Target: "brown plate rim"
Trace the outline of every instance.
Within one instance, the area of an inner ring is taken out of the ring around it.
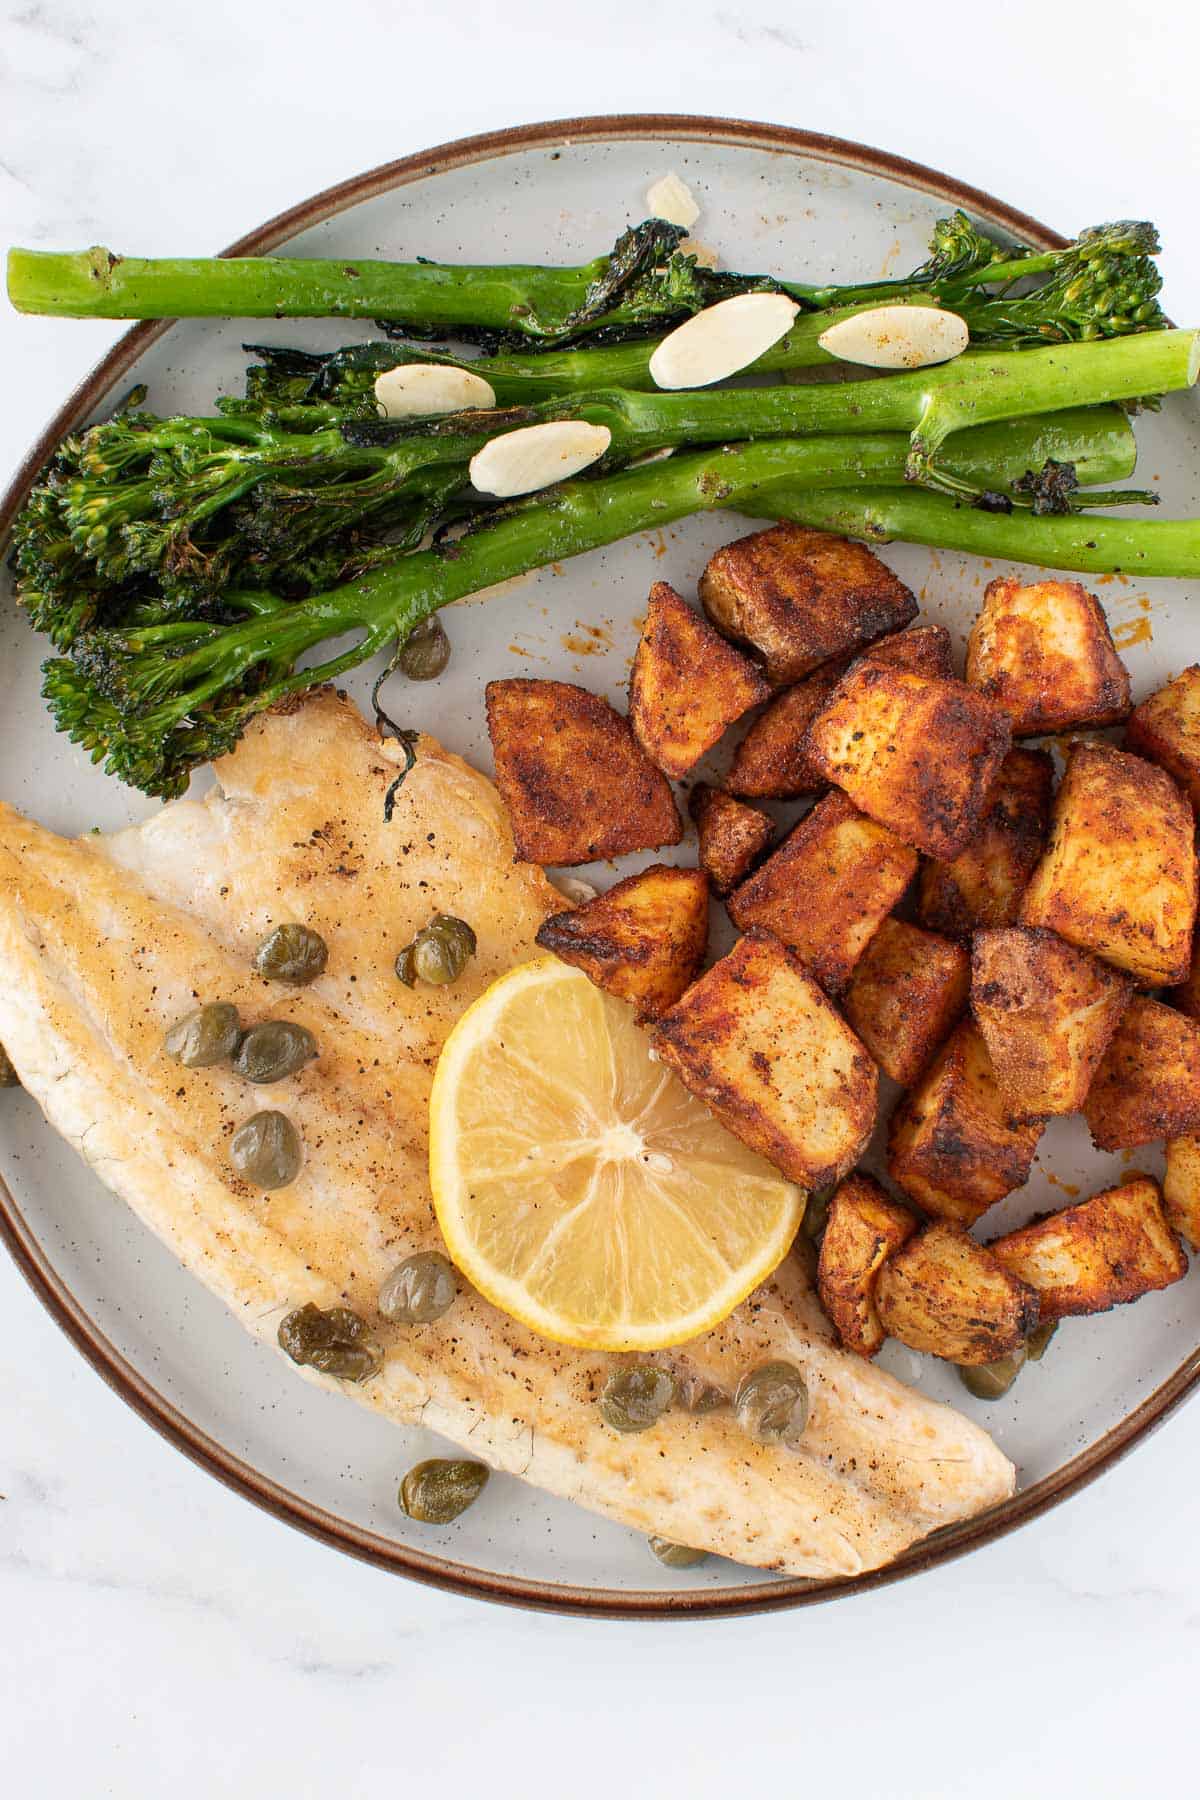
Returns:
[[[996,1540],[1082,1490],[1161,1424],[1200,1385],[1200,1348],[1111,1431],[1050,1476],[988,1512],[936,1533],[884,1568],[852,1577],[822,1581],[783,1578],[762,1587],[671,1593],[582,1588],[478,1570],[392,1541],[337,1517],[271,1480],[198,1428],[138,1372],[90,1318],[57,1274],[0,1177],[0,1238],[47,1311],[111,1388],[167,1440],[224,1485],[311,1537],[378,1567],[454,1593],[539,1610],[606,1618],[718,1617],[777,1611],[867,1592],[933,1568]],[[694,141],[754,148],[854,167],[927,193],[988,220],[1026,241],[1049,248],[1066,242],[1061,235],[982,190],[904,158],[848,140],[769,123],[687,114],[613,114],[553,120],[458,139],[378,166],[282,212],[229,247],[223,255],[259,255],[348,207],[431,175],[538,148],[636,140]],[[171,320],[135,324],[67,399],[26,457],[0,503],[0,540],[4,537],[50,451],[114,388],[148,346],[171,329]]]

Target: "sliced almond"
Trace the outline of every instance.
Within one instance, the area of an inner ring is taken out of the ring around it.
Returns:
[[[703,387],[737,373],[748,366],[786,334],[800,308],[785,294],[765,292],[739,295],[717,303],[694,315],[664,338],[650,358],[649,371],[658,388],[673,390]]]
[[[970,337],[965,321],[957,314],[936,307],[889,305],[862,311],[829,327],[818,339],[819,346],[842,361],[878,368],[913,369],[949,361],[966,350]]]
[[[439,415],[474,409],[490,410],[496,406],[496,393],[489,382],[470,371],[440,364],[413,363],[394,367],[380,374],[374,383],[374,393],[384,417],[391,419]]]
[[[653,217],[661,219],[687,230],[699,219],[701,209],[687,185],[675,172],[671,171],[653,184],[646,192],[646,204]]]
[[[603,456],[612,442],[609,428],[578,420],[549,422],[521,428],[493,438],[470,460],[470,478],[478,491],[505,498],[535,492],[577,474]]]

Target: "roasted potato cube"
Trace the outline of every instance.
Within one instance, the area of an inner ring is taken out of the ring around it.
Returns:
[[[1049,826],[1054,775],[1052,758],[1043,750],[1014,749],[1004,758],[979,831],[968,847],[951,861],[925,861],[919,881],[918,916],[924,926],[954,936],[967,936],[976,928],[1015,924],[1025,888],[1044,849]]]
[[[1181,1235],[1193,1250],[1200,1250],[1200,1136],[1188,1134],[1168,1141],[1166,1145],[1163,1201],[1165,1216],[1171,1227]]]
[[[1049,927],[1070,942],[1131,973],[1143,985],[1154,986],[1180,982],[1188,975],[1197,896],[1193,817],[1185,797],[1167,774],[1141,758],[1102,744],[1073,745],[1056,800],[1050,841],[1025,891],[1020,916],[1023,924]]]
[[[708,876],[701,870],[656,865],[620,881],[603,894],[576,907],[550,915],[537,931],[536,944],[583,971],[597,985],[638,1007],[642,1019],[657,1016],[676,1003],[693,980],[703,960],[708,934]]]
[[[923,1076],[894,1112],[889,1127],[888,1169],[894,1180],[928,1213],[970,1226],[993,1204],[1026,1182],[1042,1131],[1041,1123],[1013,1121],[1001,1094],[984,1040],[971,1022],[963,1020]]]
[[[885,918],[868,944],[851,977],[842,1002],[845,1016],[882,1071],[903,1086],[910,1086],[946,1038],[966,1005],[971,962],[965,946],[893,918]]]
[[[850,652],[911,622],[918,608],[913,594],[881,560],[860,544],[800,525],[782,524],[737,540],[714,553],[700,579],[699,594],[708,616],[720,630],[757,651],[769,680],[780,685],[796,682],[830,658]]]
[[[939,624],[925,624],[901,631],[880,639],[870,645],[863,655],[874,661],[905,669],[912,673],[945,679],[953,679],[952,640],[947,628]]]
[[[605,700],[581,687],[556,681],[514,678],[489,682],[486,691],[487,719],[495,760],[497,786],[510,814],[518,860],[567,866],[681,841],[682,826],[668,782],[636,743],[628,724]]]
[[[768,846],[774,834],[774,823],[768,815],[707,784],[697,783],[689,798],[689,810],[697,827],[700,863],[718,892],[723,894],[742,881]]]
[[[867,1357],[875,1356],[886,1336],[874,1306],[874,1284],[882,1264],[916,1231],[919,1222],[913,1213],[889,1199],[879,1184],[867,1175],[853,1174],[840,1184],[830,1200],[818,1265],[818,1292],[843,1345]]]
[[[664,581],[651,588],[646,619],[633,663],[629,691],[629,723],[644,752],[669,776],[680,779],[719,740],[729,725],[752,707],[770,698],[771,689],[757,669]]]
[[[957,856],[977,833],[1011,738],[1004,711],[958,681],[918,675],[865,657],[849,670],[809,728],[807,744],[812,763],[829,781],[841,787],[860,809],[889,827],[904,841],[941,860]]]
[[[1187,1260],[1177,1237],[1165,1218],[1157,1182],[1142,1175],[997,1239],[989,1247],[994,1257],[1011,1273],[1038,1293],[1041,1319],[1045,1324],[1063,1317],[1102,1312],[1173,1284],[1187,1272]]]
[[[882,1331],[914,1349],[963,1365],[982,1365],[1013,1352],[1036,1326],[1039,1317],[1038,1294],[1005,1267],[960,1226],[936,1221],[917,1233],[883,1263],[875,1282],[875,1306]]]
[[[1200,665],[1191,665],[1173,680],[1143,701],[1130,716],[1126,734],[1127,745],[1167,771],[1186,791],[1195,809],[1200,810]]]
[[[741,939],[730,953],[705,973],[654,1029],[653,1040],[661,1059],[708,1105],[732,1133],[806,1188],[818,1187],[840,1179],[853,1166],[875,1125],[878,1077],[873,1063],[812,977],[776,939],[757,929]]]
[[[794,798],[822,791],[829,784],[811,764],[804,746],[808,727],[846,671],[848,660],[840,657],[822,666],[799,683],[780,692],[758,716],[738,746],[725,783],[730,792],[748,798]]]
[[[1048,579],[1025,584],[1007,576],[989,582],[983,606],[968,639],[966,677],[969,684],[1001,705],[1011,718],[1014,737],[1114,724],[1128,717],[1131,705],[1129,674],[1114,646],[1100,601],[1077,582]]]
[[[972,949],[971,1009],[986,1044],[1003,1098],[1015,1120],[1078,1112],[1082,1108],[1098,1065],[1133,994],[1130,980],[1044,929],[1016,926],[976,932]]]
[[[1083,1110],[1096,1146],[1109,1152],[1200,1131],[1200,1027],[1175,1009],[1138,994],[1128,1005],[1095,1073]]]
[[[772,856],[728,897],[727,906],[734,923],[744,930],[756,925],[768,930],[793,951],[831,994],[839,994],[875,931],[903,894],[916,869],[916,854],[890,832],[857,810],[842,793],[830,793],[802,819]]]

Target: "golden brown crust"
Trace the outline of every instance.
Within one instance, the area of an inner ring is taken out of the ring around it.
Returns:
[[[910,1086],[948,1035],[966,1005],[970,976],[970,959],[965,946],[893,918],[884,918],[851,976],[842,1004],[845,1016],[883,1072],[902,1086]]]
[[[806,1188],[840,1179],[854,1165],[874,1126],[878,1080],[874,1064],[814,980],[775,938],[755,929],[699,979],[654,1029],[654,1043],[663,1062],[675,1070],[688,1088],[707,1103],[730,1131]]]
[[[768,815],[720,790],[699,782],[689,795],[689,812],[697,827],[700,865],[708,874],[716,891],[723,894],[742,881],[767,848],[774,834],[774,823]]]
[[[1083,1110],[1097,1148],[1109,1151],[1127,1148],[1200,1130],[1200,1026],[1169,1006],[1140,995],[1133,998],[1120,1021],[1095,1074]]]
[[[919,1222],[912,1212],[889,1199],[880,1185],[869,1176],[859,1173],[851,1175],[839,1185],[830,1202],[818,1264],[818,1292],[844,1346],[868,1358],[876,1355],[886,1336],[874,1304],[874,1285],[881,1266],[916,1230]]]
[[[637,1006],[643,1019],[657,1016],[675,1004],[693,980],[703,960],[708,936],[708,878],[704,871],[659,864],[621,881],[604,893],[576,907],[552,914],[538,929],[536,944],[583,971],[594,984]]]
[[[1169,683],[1144,700],[1133,712],[1127,726],[1126,741],[1130,749],[1137,751],[1167,771],[1184,788],[1194,808],[1200,809],[1200,665],[1192,664]]]
[[[729,725],[752,707],[768,699],[772,690],[757,669],[664,581],[651,587],[646,619],[635,657],[629,685],[629,723],[644,752],[669,776],[681,779],[720,738]]]
[[[901,898],[916,869],[916,854],[890,832],[857,810],[842,793],[832,793],[820,800],[762,866],[729,896],[727,904],[731,918],[743,931],[756,925],[766,929],[792,950],[830,993],[839,994],[879,924]]]
[[[876,1308],[883,1331],[915,1349],[970,1367],[991,1362],[1014,1351],[1039,1321],[1038,1294],[958,1225],[934,1222],[915,1235],[883,1264],[875,1284]]]
[[[725,545],[710,560],[699,582],[700,598],[708,615],[721,631],[756,650],[769,680],[777,684],[795,683],[828,659],[857,650],[874,639],[903,627],[915,617],[918,605],[912,593],[879,558],[863,546],[834,535],[793,524],[780,524]]]
[[[758,716],[738,746],[726,780],[728,791],[749,798],[794,798],[822,791],[828,784],[810,760],[804,746],[808,726],[826,702],[849,665],[846,658],[830,661],[797,684],[778,694]]]
[[[914,674],[867,657],[850,668],[808,730],[807,745],[812,762],[828,780],[844,789],[856,805],[924,853],[944,860],[958,855],[977,833],[1010,742],[1009,722],[1002,709],[960,682]]]
[[[568,866],[681,841],[682,826],[668,782],[637,744],[628,724],[605,700],[577,685],[555,681],[515,678],[489,682],[486,691],[487,721],[495,758],[496,782],[510,815],[518,859],[550,865]]]
[[[917,918],[928,928],[954,936],[966,936],[977,928],[1015,924],[1026,885],[1044,849],[1049,827],[1054,776],[1052,757],[1043,750],[1012,749],[1003,760],[976,837],[953,861],[925,861],[920,872]]]
[[[1002,576],[990,582],[968,641],[966,676],[968,683],[1004,707],[1011,719],[1014,737],[1118,723],[1130,714],[1130,676],[1115,648],[1101,603],[1078,582],[1050,579],[1029,583]]]
[[[952,679],[954,675],[951,636],[947,628],[939,624],[923,624],[890,635],[873,642],[863,654],[872,661],[907,670],[912,673],[944,679]]]
[[[1163,1203],[1165,1216],[1171,1227],[1183,1237],[1193,1250],[1200,1250],[1200,1136],[1187,1134],[1167,1141],[1165,1148],[1165,1171],[1163,1183]]]
[[[1038,1292],[1042,1322],[1105,1311],[1171,1285],[1187,1273],[1187,1259],[1177,1237],[1165,1218],[1157,1182],[1140,1176],[996,1240],[989,1248],[1001,1265]]]

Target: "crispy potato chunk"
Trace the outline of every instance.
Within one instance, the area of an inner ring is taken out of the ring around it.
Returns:
[[[1172,1008],[1139,994],[1129,1003],[1096,1071],[1083,1110],[1096,1146],[1111,1152],[1200,1130],[1200,1026]]]
[[[809,759],[805,746],[807,728],[826,702],[849,665],[846,658],[828,662],[799,683],[782,691],[766,706],[738,745],[725,783],[730,792],[748,798],[793,798],[821,792],[828,784]]]
[[[840,1184],[830,1201],[818,1264],[818,1292],[844,1346],[868,1358],[875,1355],[886,1338],[874,1304],[874,1285],[881,1266],[917,1229],[918,1221],[914,1213],[890,1200],[876,1181],[863,1174],[853,1174]]]
[[[1050,842],[1026,889],[1021,908],[1021,923],[1052,928],[1070,942],[1133,974],[1141,984],[1156,986],[1183,981],[1188,973],[1197,894],[1192,812],[1184,796],[1168,775],[1143,759],[1101,744],[1074,744],[1056,800]]]
[[[1044,929],[1019,926],[976,932],[972,949],[971,1009],[987,1046],[1003,1098],[1015,1119],[1031,1119],[1080,1111],[1099,1063],[1133,994],[1130,980]]]
[[[971,962],[965,946],[893,918],[884,918],[852,974],[843,1002],[844,1015],[884,1073],[904,1087],[911,1085],[946,1038],[966,1005]]]
[[[757,925],[770,931],[800,958],[830,994],[839,994],[875,931],[903,894],[916,869],[916,854],[885,828],[858,811],[842,793],[830,793],[802,819],[772,856],[728,897],[727,907],[736,925],[745,930]]]
[[[733,720],[770,697],[771,689],[758,670],[665,582],[657,582],[650,591],[647,615],[633,664],[629,690],[629,721],[634,734],[649,758],[671,777],[680,778],[716,743]]]
[[[675,1004],[693,980],[703,960],[708,936],[708,876],[701,870],[656,865],[616,883],[612,889],[576,907],[550,915],[537,932],[536,944],[583,971],[597,985],[638,1007],[642,1019],[657,1016]]]
[[[993,1204],[1025,1183],[1043,1130],[1040,1122],[1013,1122],[1002,1097],[984,1040],[972,1023],[963,1020],[924,1075],[891,1116],[887,1167],[894,1180],[930,1214],[970,1226]]]
[[[953,936],[967,936],[976,928],[1015,924],[1026,885],[1045,847],[1049,826],[1054,775],[1052,758],[1043,750],[1013,749],[1003,760],[977,835],[963,852],[951,861],[926,861],[921,870],[917,916],[926,927]]]
[[[799,525],[783,524],[744,537],[715,552],[698,583],[700,598],[709,617],[723,633],[753,648],[761,658],[767,678],[778,685],[796,682],[829,659],[852,651],[911,622],[918,610],[914,595],[871,550],[840,537]]]
[[[809,728],[807,743],[811,760],[827,780],[843,788],[858,807],[890,828],[906,842],[941,860],[957,856],[977,833],[1011,739],[1004,711],[960,682],[915,674],[865,657],[849,670]]]
[[[874,642],[863,654],[873,661],[905,669],[912,673],[945,679],[953,679],[952,640],[947,628],[939,624],[925,624],[895,633]]]
[[[1187,1259],[1164,1214],[1157,1182],[1143,1175],[995,1240],[988,1248],[1003,1267],[1038,1293],[1042,1322],[1106,1311],[1176,1282],[1187,1272]]]
[[[514,678],[489,682],[486,691],[487,719],[495,760],[496,782],[510,814],[518,860],[566,866],[681,841],[682,826],[668,782],[637,744],[627,722],[603,699],[580,686],[556,681]]]
[[[878,1077],[873,1062],[810,975],[777,940],[757,929],[741,939],[732,952],[707,971],[653,1030],[659,1056],[733,1133],[806,1188],[838,1180],[853,1166],[875,1125]]]
[[[1200,1136],[1189,1134],[1168,1141],[1166,1147],[1163,1201],[1165,1215],[1170,1226],[1182,1236],[1193,1250],[1200,1250]]]
[[[1129,748],[1139,752],[1173,776],[1186,791],[1194,808],[1200,810],[1200,665],[1194,664],[1139,705],[1129,719],[1126,736]]]
[[[1100,601],[1077,582],[1049,579],[1026,584],[1007,576],[989,582],[983,606],[968,639],[966,674],[967,682],[1005,708],[1017,737],[1114,724],[1128,717],[1131,705],[1129,674],[1114,646]]]
[[[958,1225],[936,1222],[925,1227],[883,1263],[875,1283],[875,1306],[882,1330],[912,1348],[965,1366],[989,1363],[1012,1352],[1035,1327],[1039,1316],[1038,1295]]]
[[[774,823],[768,815],[707,784],[697,783],[689,798],[689,810],[698,830],[700,863],[719,893],[726,893],[743,879],[768,846],[774,834]]]

